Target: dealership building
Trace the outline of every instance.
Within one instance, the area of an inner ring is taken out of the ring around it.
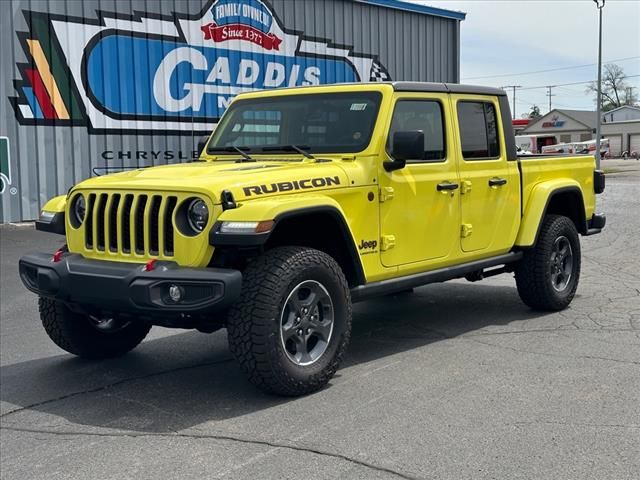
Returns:
[[[0,159],[1,171],[0,222],[35,219],[47,199],[67,192],[72,185],[93,175],[145,166],[192,160],[200,137],[210,132],[234,95],[247,90],[344,82],[400,80],[443,82],[460,82],[460,26],[466,14],[395,0],[133,0],[115,3],[110,0],[7,0],[0,21],[2,96],[0,111]]]
[[[549,144],[558,143],[575,143],[591,140],[595,138],[597,115],[595,111],[555,109],[530,123],[517,134],[525,136],[536,136],[543,137]],[[640,153],[640,108],[632,106],[623,106],[604,113],[602,118],[601,137],[609,139],[609,152],[611,157],[619,157],[626,153],[630,155],[634,152]]]

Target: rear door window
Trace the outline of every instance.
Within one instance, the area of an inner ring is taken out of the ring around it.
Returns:
[[[485,160],[498,158],[500,155],[497,118],[495,107],[492,103],[488,102],[462,101],[457,103],[457,110],[460,133],[460,138],[463,158],[466,160]]]

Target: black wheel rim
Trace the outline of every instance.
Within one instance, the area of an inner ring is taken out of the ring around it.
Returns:
[[[315,363],[327,350],[333,333],[334,319],[334,307],[330,296],[326,288],[320,283],[314,280],[307,280],[294,287],[287,297],[281,316],[280,327],[281,342],[285,352],[290,361],[299,366],[306,366]]]
[[[573,276],[573,251],[570,243],[567,237],[563,236],[559,236],[555,241],[552,249],[550,269],[551,269],[551,279],[552,287],[558,292],[563,292],[569,286]]]

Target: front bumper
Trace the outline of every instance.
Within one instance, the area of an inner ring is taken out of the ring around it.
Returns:
[[[166,317],[205,314],[225,309],[240,297],[242,276],[239,271],[230,269],[208,268],[195,269],[182,267],[173,262],[155,262],[153,270],[147,271],[145,265],[119,262],[90,260],[76,254],[66,253],[55,263],[50,253],[29,253],[19,260],[19,271],[21,279],[28,289],[41,296],[104,311]],[[173,285],[182,293],[179,301],[173,300],[168,292]]]

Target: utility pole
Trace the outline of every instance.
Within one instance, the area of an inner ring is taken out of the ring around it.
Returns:
[[[596,168],[600,169],[601,159],[600,145],[601,141],[601,130],[602,116],[601,112],[602,96],[602,11],[605,4],[605,0],[593,0],[599,12],[599,29],[598,64],[597,96],[596,140]]]
[[[554,88],[556,87],[552,85],[546,87],[547,89],[547,95],[549,99],[549,113],[552,109],[552,102],[551,97],[556,95],[554,94],[552,94],[552,88]]]
[[[633,100],[633,91],[635,87],[631,86],[628,86],[626,90],[626,104],[629,105],[633,105],[632,98]]]
[[[516,117],[516,89],[521,88],[523,87],[519,85],[509,85],[507,86],[500,87],[503,89],[512,88],[513,90],[513,101],[512,99],[513,105],[513,118],[515,121]]]

